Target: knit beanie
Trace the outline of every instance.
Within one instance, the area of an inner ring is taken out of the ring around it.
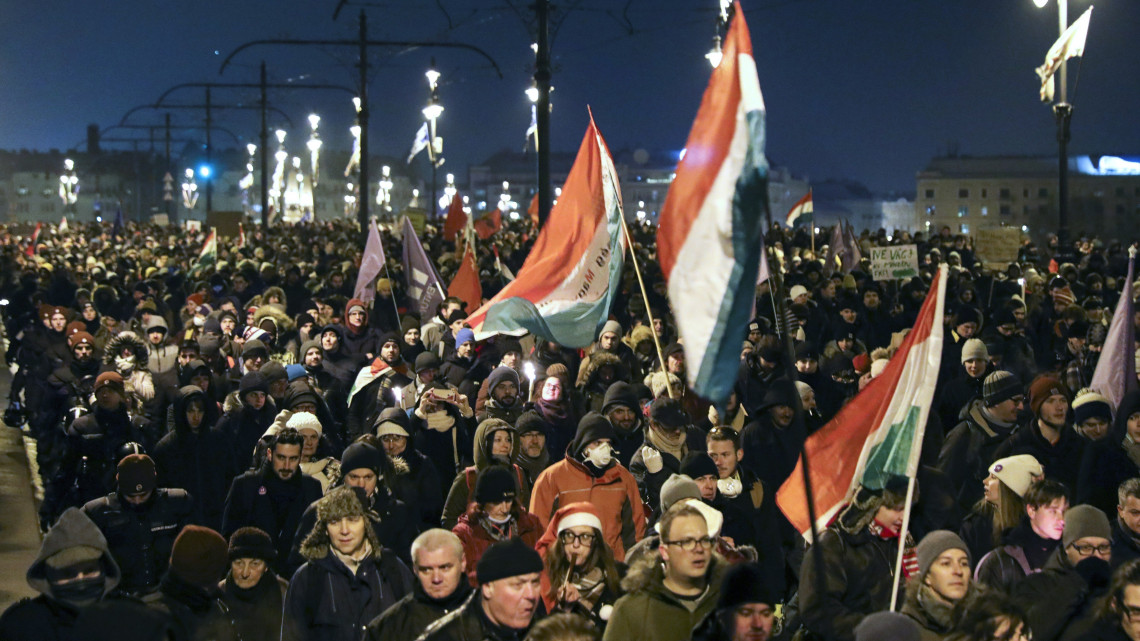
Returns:
[[[874,613],[862,619],[855,629],[855,641],[920,641],[920,629],[918,625],[912,618],[898,612],[884,611]]]
[[[289,382],[292,382],[305,376],[308,374],[304,366],[300,364],[295,363],[285,366],[286,377]]]
[[[266,345],[262,340],[255,339],[245,341],[241,354],[243,358],[248,358],[260,353],[263,357],[268,358],[268,349]]]
[[[660,506],[662,514],[678,501],[688,498],[701,499],[701,495],[698,486],[692,478],[686,475],[674,473],[663,484],[660,493]]]
[[[992,407],[1022,393],[1022,383],[1013,373],[1003,370],[998,370],[988,375],[983,382],[983,399],[986,406]]]
[[[73,350],[78,345],[83,344],[93,346],[94,344],[94,338],[90,333],[81,330],[70,334],[68,337],[69,348]]]
[[[517,484],[514,471],[504,466],[496,465],[485,468],[480,472],[476,480],[474,498],[476,503],[483,504],[491,504],[514,500],[518,492]]]
[[[527,410],[521,414],[516,423],[516,431],[521,436],[529,433],[538,432],[545,435],[551,431],[551,426],[539,413],[533,410]]]
[[[1110,423],[1112,422],[1112,407],[1108,399],[1101,394],[1091,389],[1082,389],[1072,401],[1072,407],[1074,414],[1074,424],[1079,425],[1091,418],[1101,418]]]
[[[243,398],[248,393],[256,391],[268,393],[268,383],[259,371],[245,373],[240,380],[239,385],[239,398]]]
[[[208,589],[223,579],[229,566],[228,545],[225,539],[217,532],[209,528],[195,525],[186,525],[174,541],[170,562],[170,571],[186,581],[199,587]]]
[[[156,478],[156,469],[153,460],[145,454],[131,454],[126,456],[118,463],[116,478],[118,491],[125,495],[136,495],[154,491],[157,487]]]
[[[962,347],[961,362],[965,363],[970,360],[981,359],[983,360],[988,359],[989,355],[985,344],[982,340],[975,338],[969,338]]]
[[[688,415],[684,410],[679,400],[665,397],[658,397],[651,405],[649,417],[652,421],[656,422],[668,429],[675,430],[684,429],[691,421]]]
[[[414,372],[418,374],[426,370],[438,370],[442,363],[437,355],[429,351],[425,351],[416,356],[414,363]]]
[[[230,536],[228,551],[228,557],[230,562],[243,558],[260,559],[271,565],[276,559],[277,551],[270,536],[260,528],[246,526],[238,529]]]
[[[701,450],[695,450],[687,453],[680,462],[680,473],[689,477],[695,480],[703,476],[709,475],[718,476],[718,473],[716,465],[705,451]]]
[[[1111,540],[1112,536],[1112,529],[1108,519],[1104,512],[1097,508],[1086,504],[1082,504],[1071,508],[1065,512],[1064,517],[1065,521],[1061,544],[1065,547],[1082,538],[1089,537],[1098,537]]]
[[[373,446],[359,441],[347,447],[342,454],[340,468],[344,476],[355,469],[368,469],[373,471],[377,476],[381,476],[382,454]]]
[[[1044,468],[1033,455],[1023,454],[1004,458],[994,462],[989,468],[989,472],[997,478],[1019,496],[1023,498],[1034,481],[1044,475]]]
[[[93,392],[98,393],[104,386],[111,386],[122,395],[124,393],[124,382],[122,376],[116,372],[104,372],[99,374],[94,385]]]
[[[488,395],[491,395],[496,387],[500,384],[507,381],[514,382],[517,388],[520,384],[518,372],[509,367],[504,366],[500,366],[495,368],[487,378],[487,387]]]
[[[319,438],[323,433],[322,423],[314,414],[307,412],[296,412],[291,415],[286,424],[286,427],[295,429],[299,432],[305,429],[314,430]]]
[[[474,332],[468,328],[463,328],[456,333],[455,342],[455,348],[457,349],[465,343],[470,341],[474,341]]]
[[[616,334],[619,339],[623,334],[623,329],[620,323],[615,320],[608,320],[603,326],[601,330],[598,334],[599,338],[604,334],[608,332],[612,332]]]
[[[1050,375],[1042,375],[1034,379],[1029,388],[1029,397],[1030,409],[1036,417],[1039,413],[1040,407],[1050,396],[1059,395],[1064,397],[1067,403],[1071,398],[1071,394],[1065,386],[1056,376]]]
[[[596,412],[591,411],[580,419],[575,435],[570,446],[570,454],[576,457],[592,442],[602,439],[608,439],[612,441],[616,439],[616,432],[608,419]]]
[[[284,366],[279,362],[270,360],[263,365],[259,371],[266,380],[267,384],[282,380],[286,380],[288,375]]]
[[[760,564],[755,562],[746,562],[731,565],[724,575],[716,608],[718,610],[734,609],[745,604],[760,603],[773,606],[780,601],[777,590],[767,584],[766,576]]]
[[[219,353],[221,343],[220,338],[214,333],[205,333],[199,336],[197,340],[200,352],[203,357],[211,357]]]
[[[639,405],[633,387],[630,383],[623,381],[616,381],[610,385],[606,392],[603,403],[602,413],[607,413],[616,407],[625,407],[637,411]]]
[[[545,373],[547,377],[554,377],[559,378],[566,382],[569,378],[569,371],[566,365],[560,362],[556,362],[551,364],[546,368]]]
[[[391,407],[383,410],[378,417],[375,431],[377,437],[382,437],[390,434],[409,437],[411,429],[409,419],[407,413],[398,407]]]
[[[478,562],[476,568],[476,578],[480,586],[499,580],[527,574],[541,573],[544,569],[543,560],[537,552],[516,536],[508,540],[496,542],[485,550]]]
[[[917,546],[916,551],[919,572],[915,578],[920,581],[924,579],[931,566],[940,555],[951,549],[965,550],[969,559],[969,553],[968,548],[958,534],[947,530],[935,530],[924,536]]]

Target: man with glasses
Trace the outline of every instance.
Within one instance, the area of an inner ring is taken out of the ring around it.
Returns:
[[[1099,609],[1097,619],[1092,627],[1092,631],[1084,638],[1102,640],[1118,640],[1140,641],[1140,561],[1133,560],[1120,566],[1115,572],[1109,591],[1109,597],[1104,608]]]
[[[938,468],[947,475],[957,492],[959,504],[966,512],[983,497],[983,480],[989,475],[988,467],[1000,457],[995,455],[998,448],[1009,438],[1017,424],[1018,416],[1025,398],[1021,381],[1011,372],[999,370],[988,375],[983,382],[981,397],[971,400],[960,412],[961,423],[949,431],[938,458]]]
[[[617,602],[603,637],[604,641],[631,639],[652,639],[656,641],[683,641],[689,639],[693,628],[714,610],[720,597],[724,563],[713,554],[714,538],[710,536],[707,520],[697,508],[686,502],[677,502],[666,511],[659,523],[661,543],[657,554],[642,555],[631,567],[623,583],[630,591]]]
[[[1078,505],[1064,513],[1065,522],[1061,545],[1054,553],[1042,572],[1031,575],[1017,585],[1013,592],[1014,600],[1026,609],[1034,640],[1043,640],[1089,638],[1081,635],[1091,625],[1096,605],[1108,591],[1110,575],[1111,545],[1111,526],[1104,512],[1089,505]]]

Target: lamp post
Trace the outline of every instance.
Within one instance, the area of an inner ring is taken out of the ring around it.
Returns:
[[[1058,245],[1057,252],[1058,262],[1066,262],[1072,258],[1069,237],[1068,219],[1069,191],[1068,143],[1071,137],[1070,126],[1073,106],[1067,102],[1067,62],[1062,59],[1059,70],[1059,80],[1060,90],[1057,96],[1057,101],[1052,105],[1057,127],[1058,157]],[[1061,37],[1068,27],[1068,0],[1057,0],[1058,10],[1058,32]],[[1036,7],[1043,8],[1048,4],[1049,0],[1033,0]]]
[[[239,187],[243,190],[244,194],[245,205],[247,213],[252,213],[252,205],[250,197],[250,192],[255,180],[254,176],[255,168],[254,162],[257,149],[257,145],[251,142],[246,144],[246,149],[248,153],[248,160],[246,165],[247,173],[239,183]]]
[[[431,164],[431,195],[428,201],[434,203],[437,190],[437,168],[443,164],[442,153],[442,138],[437,135],[437,120],[443,113],[444,107],[438,103],[438,82],[441,74],[435,69],[435,62],[433,57],[431,65],[425,75],[428,81],[429,89],[429,97],[428,104],[422,110],[423,114],[429,125],[429,136],[428,151]]]
[[[197,205],[199,195],[195,177],[195,171],[191,168],[187,168],[184,173],[184,180],[181,185],[183,206],[191,213]]]
[[[65,171],[60,177],[60,188],[59,192],[63,205],[65,215],[69,213],[74,216],[79,190],[79,180],[75,171],[74,161],[69,158],[64,160]]]
[[[285,186],[285,165],[288,158],[288,154],[284,146],[284,142],[287,135],[286,130],[278,129],[275,134],[279,144],[274,156],[276,164],[273,176],[273,184],[269,195],[276,200],[276,211],[278,216],[282,216]]]
[[[390,173],[390,166],[384,165],[381,169],[381,176],[377,197],[377,203],[386,214],[391,214],[392,210],[391,203],[391,191],[394,185]]]

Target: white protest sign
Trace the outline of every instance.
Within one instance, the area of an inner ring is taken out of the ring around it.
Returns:
[[[881,247],[872,247],[871,252],[871,260],[872,276],[875,281],[903,279],[908,279],[918,274],[918,266],[916,244]]]

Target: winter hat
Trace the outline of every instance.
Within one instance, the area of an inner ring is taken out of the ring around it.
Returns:
[[[957,310],[956,317],[956,324],[959,325],[972,322],[977,325],[981,325],[982,319],[980,312],[976,308],[969,306],[962,306]]]
[[[1022,383],[1013,373],[1003,370],[998,370],[988,375],[983,381],[983,398],[986,406],[993,407],[1022,393]]]
[[[572,455],[579,456],[588,444],[600,439],[608,439],[612,441],[616,439],[616,433],[611,423],[602,415],[591,410],[579,420],[577,429],[570,446]]]
[[[985,344],[982,340],[975,338],[970,338],[964,344],[962,348],[961,359],[961,363],[965,363],[970,360],[981,359],[988,359],[989,354]]]
[[[475,485],[474,499],[476,503],[483,504],[500,503],[506,501],[512,501],[516,498],[518,491],[517,483],[514,472],[505,466],[493,465],[479,472]]]
[[[1030,409],[1035,416],[1039,414],[1040,406],[1050,397],[1056,395],[1063,396],[1067,402],[1071,399],[1071,395],[1069,391],[1057,377],[1052,375],[1044,375],[1036,377],[1029,387],[1029,397]]]
[[[476,567],[476,578],[480,586],[499,580],[527,574],[541,573],[544,569],[543,560],[537,552],[516,536],[506,541],[499,541],[487,548],[479,560]]]
[[[437,370],[442,366],[439,357],[431,351],[425,351],[416,356],[414,363],[414,372],[418,374],[426,370]]]
[[[708,475],[718,476],[718,471],[716,465],[705,451],[701,450],[695,450],[687,453],[680,462],[680,473],[689,477],[695,479]]]
[[[812,343],[806,341],[797,345],[795,351],[795,357],[797,361],[818,361],[819,355],[818,348]]]
[[[243,558],[260,559],[271,565],[276,559],[277,552],[270,536],[259,528],[246,526],[238,529],[230,536],[228,551],[228,557],[230,562]]]
[[[533,410],[527,410],[520,415],[516,422],[516,430],[520,436],[528,433],[539,432],[545,435],[551,430],[550,424],[537,412]]]
[[[321,422],[314,414],[307,412],[296,412],[291,415],[286,424],[286,428],[292,428],[300,432],[301,430],[308,429],[315,431],[319,438],[323,433],[323,428]]]
[[[118,491],[124,495],[136,495],[154,491],[157,487],[156,478],[156,469],[153,460],[145,454],[132,454],[125,457],[118,463],[116,477]]]
[[[685,412],[679,400],[666,397],[662,397],[654,400],[651,406],[649,418],[668,429],[675,430],[683,429],[692,422]]]
[[[569,376],[569,371],[566,365],[557,361],[548,366],[545,371],[546,377],[556,377],[562,379],[564,382],[568,380]]]
[[[303,365],[294,363],[285,367],[286,376],[288,381],[291,382],[308,375],[307,371]]]
[[[523,351],[521,344],[518,340],[512,338],[508,338],[504,340],[500,340],[497,345],[498,353],[500,354],[500,358],[505,355],[513,352],[521,355]]]
[[[268,383],[263,375],[258,371],[245,373],[240,380],[239,387],[239,398],[243,397],[248,393],[258,391],[268,394]]]
[[[1071,403],[1074,414],[1074,423],[1078,425],[1091,418],[1101,418],[1110,423],[1112,422],[1112,407],[1108,399],[1096,391],[1089,389],[1082,389]]]
[[[170,562],[170,571],[186,581],[202,588],[209,588],[215,585],[225,576],[229,563],[227,542],[219,533],[209,528],[195,525],[186,525],[174,541]]]
[[[654,397],[657,398],[667,394],[667,385],[680,385],[682,380],[674,374],[660,371],[655,371],[647,377],[649,386]]]
[[[761,603],[773,606],[780,601],[777,590],[767,584],[766,576],[760,564],[755,562],[746,562],[731,565],[724,575],[722,580],[720,593],[716,606],[716,610],[726,610],[750,603]]]
[[[200,352],[203,357],[210,357],[218,354],[221,344],[220,338],[214,333],[205,333],[199,336],[197,340]]]
[[[699,488],[693,479],[687,475],[674,473],[663,484],[660,493],[660,506],[662,514],[668,510],[672,505],[681,500],[689,498],[700,500],[701,496]]]
[[[259,371],[266,380],[267,385],[280,380],[287,380],[287,375],[285,367],[281,363],[271,360],[264,364]]]
[[[625,407],[637,411],[639,405],[633,387],[630,383],[623,381],[615,381],[609,387],[606,392],[603,403],[602,412],[607,413],[616,407]]]
[[[1098,537],[1106,539],[1112,539],[1111,526],[1107,517],[1103,511],[1090,505],[1082,504],[1071,508],[1064,513],[1064,528],[1062,538],[1062,543],[1065,548],[1075,541],[1085,537]]]
[[[353,488],[342,486],[332,489],[317,502],[317,523],[314,528],[313,533],[324,530],[328,523],[347,517],[358,516],[365,516],[366,511],[362,499],[362,495]],[[313,537],[312,532],[308,537]]]
[[[409,418],[407,413],[398,407],[391,407],[383,410],[377,419],[376,424],[377,437],[381,437],[387,434],[393,434],[405,436],[410,436],[411,427]]]
[[[1089,332],[1089,324],[1086,320],[1078,319],[1066,327],[1062,323],[1062,335],[1066,338],[1077,338],[1086,339]]]
[[[870,356],[866,352],[855,356],[852,360],[852,364],[855,371],[860,374],[866,374],[870,369]]]
[[[862,619],[855,629],[855,641],[920,641],[920,629],[918,625],[912,618],[898,612],[884,611],[874,613]]]
[[[947,530],[935,530],[924,536],[917,546],[916,551],[919,573],[915,578],[920,581],[924,579],[933,562],[946,551],[952,549],[965,550],[969,559],[969,552],[967,546],[957,534]]]
[[[503,366],[499,366],[493,370],[487,379],[487,385],[488,395],[492,394],[497,386],[502,383],[507,381],[514,382],[517,388],[520,384],[518,372],[509,367]]]
[[[105,386],[111,386],[121,394],[124,394],[124,382],[122,376],[116,372],[104,372],[96,378],[94,386],[94,392],[97,393]]]
[[[990,472],[1019,496],[1023,498],[1034,480],[1044,475],[1044,469],[1034,456],[1026,454],[1007,457],[996,461],[988,468]]]
[[[608,332],[613,332],[620,338],[623,334],[623,329],[620,323],[615,320],[608,320],[603,326],[601,330],[598,334],[599,338],[604,334]]]
[[[1061,304],[1065,306],[1073,305],[1076,301],[1076,299],[1070,287],[1066,284],[1065,286],[1059,289],[1055,289],[1051,293],[1055,304]]]
[[[579,502],[569,505],[564,509],[560,509],[556,515],[555,523],[556,533],[560,533],[573,527],[584,526],[589,526],[601,532],[603,527],[599,513],[594,505],[588,502]]]
[[[474,332],[468,328],[462,328],[456,333],[455,342],[455,348],[457,349],[465,343],[470,341],[474,341]]]
[[[93,346],[94,344],[94,337],[89,333],[85,331],[78,331],[68,336],[68,340],[69,348],[73,350],[78,345],[83,344]]]
[[[802,285],[795,285],[790,289],[789,294],[789,298],[794,301],[800,296],[809,293],[807,288]]]
[[[886,368],[890,361],[884,358],[876,359],[871,362],[869,372],[871,377],[874,378],[878,377]]]
[[[368,443],[358,442],[347,447],[342,454],[340,468],[342,473],[346,475],[353,470],[360,469],[368,469],[373,471],[378,477],[382,476],[382,454],[374,447]]]
[[[245,341],[241,354],[243,358],[247,358],[252,357],[256,354],[260,353],[263,357],[268,358],[268,349],[266,345],[262,340],[255,339]]]

